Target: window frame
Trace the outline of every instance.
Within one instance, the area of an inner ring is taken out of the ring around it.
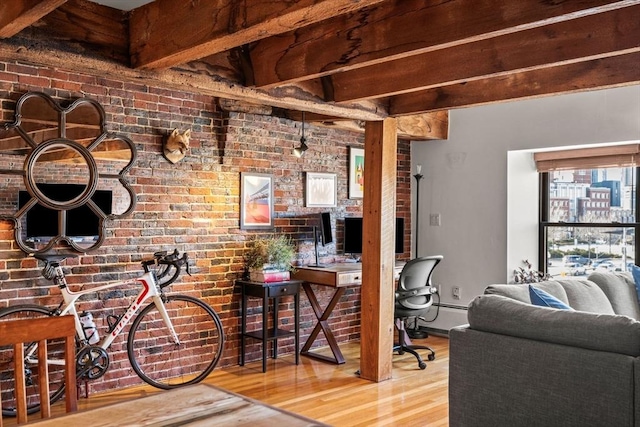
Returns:
[[[634,167],[635,171],[635,195],[634,212],[635,222],[617,222],[595,223],[591,222],[587,223],[583,222],[553,222],[549,221],[550,203],[550,172],[539,172],[539,222],[538,245],[538,264],[543,272],[548,273],[548,267],[547,229],[553,227],[563,227],[570,226],[578,228],[634,228],[634,243],[635,247],[633,260],[634,264],[639,265],[640,251],[640,222],[638,222],[638,218],[640,211],[640,195],[639,191],[640,177],[640,167]],[[583,170],[597,169],[597,167],[588,167]],[[601,168],[607,168],[606,165]],[[632,167],[630,166],[621,166],[624,167]]]

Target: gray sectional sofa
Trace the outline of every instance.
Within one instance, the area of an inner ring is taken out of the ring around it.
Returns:
[[[450,335],[449,426],[510,426],[640,426],[640,308],[633,278],[630,273],[593,273],[585,280],[565,280],[541,282],[533,285],[569,305],[573,310],[564,310],[531,305],[528,285],[491,285],[470,304],[468,314],[469,325],[452,329]]]

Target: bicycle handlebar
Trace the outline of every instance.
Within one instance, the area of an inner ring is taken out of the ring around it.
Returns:
[[[171,254],[166,251],[161,251],[153,253],[153,258],[143,260],[141,263],[145,272],[150,272],[152,266],[160,267],[154,271],[157,283],[161,289],[176,281],[181,273],[182,267],[186,266],[187,275],[191,275],[189,268],[188,258],[188,254],[184,252],[181,257],[178,251],[179,250],[175,249]],[[67,253],[47,253],[45,254],[34,254],[36,258],[45,262],[45,266],[42,272],[43,277],[51,281],[55,276],[55,268],[68,257],[77,257],[77,254]]]
[[[188,257],[188,253],[183,253],[182,258],[176,248],[171,254],[166,251],[155,252],[152,259],[143,260],[142,265],[146,273],[150,271],[150,266],[157,265],[161,267],[156,273],[156,279],[160,287],[163,288],[176,281],[181,272],[182,266],[186,266],[186,271],[188,275],[191,275],[189,268]],[[164,279],[168,277],[165,281]]]

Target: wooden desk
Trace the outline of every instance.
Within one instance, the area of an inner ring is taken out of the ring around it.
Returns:
[[[341,364],[345,363],[345,359],[329,326],[328,320],[333,310],[344,293],[346,288],[350,286],[360,286],[362,282],[362,263],[339,263],[337,264],[330,264],[324,267],[298,266],[293,274],[293,278],[303,281],[303,287],[318,321],[300,352],[301,355],[332,363]],[[323,311],[310,284],[324,285],[335,288],[334,294]],[[317,338],[320,331],[323,332],[334,357],[326,356],[309,351]],[[394,279],[398,278],[405,262],[397,262],[394,271]]]
[[[326,425],[310,419],[276,408],[255,400],[206,384],[197,384],[166,391],[161,391],[142,398],[125,401],[86,411],[77,412],[28,424],[31,427],[106,427],[171,426],[248,426],[252,427],[295,426],[322,426]]]

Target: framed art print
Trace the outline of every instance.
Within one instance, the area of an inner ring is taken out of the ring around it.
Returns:
[[[333,173],[328,173],[306,172],[306,207],[333,207],[337,206],[337,175]]]
[[[358,199],[363,198],[364,186],[364,149],[352,147],[349,147],[349,199]]]
[[[241,189],[240,198],[241,202],[240,209],[240,229],[266,229],[273,228],[273,175],[267,174],[241,172]]]

